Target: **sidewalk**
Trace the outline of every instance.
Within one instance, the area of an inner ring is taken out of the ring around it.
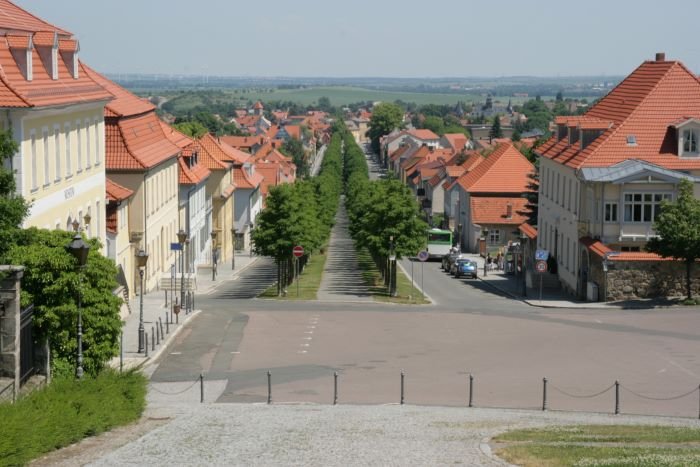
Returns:
[[[183,309],[178,316],[171,312],[170,301],[170,296],[168,292],[168,303],[166,307],[165,291],[159,290],[153,290],[143,296],[143,316],[144,330],[148,340],[148,352],[138,353],[138,344],[141,296],[136,296],[130,300],[131,313],[124,320],[122,330],[122,337],[123,359],[118,356],[110,361],[110,366],[119,370],[120,366],[125,370],[142,367],[148,363],[156,360],[190,320],[202,311],[196,308],[197,303],[195,299],[195,308],[192,312],[188,313]],[[259,258],[245,253],[235,255],[235,270],[231,270],[231,261],[218,265],[218,272],[216,280],[212,280],[211,268],[198,270],[196,280],[196,296],[201,297],[210,293],[217,287],[223,283],[237,279],[241,272],[254,263]],[[162,328],[163,334],[159,334]]]
[[[611,302],[592,302],[576,300],[565,292],[543,289],[541,301],[538,287],[527,288],[525,298],[523,294],[523,277],[519,275],[507,274],[503,271],[493,270],[484,275],[484,259],[476,254],[468,254],[469,258],[475,260],[479,265],[479,279],[490,286],[514,299],[520,300],[529,305],[544,308],[557,308],[608,309],[612,310],[627,309],[643,309],[666,308],[674,305],[673,301],[661,298],[655,299],[640,299]]]

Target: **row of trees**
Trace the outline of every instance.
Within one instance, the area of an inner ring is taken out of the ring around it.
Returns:
[[[396,259],[417,254],[425,245],[427,225],[420,215],[420,209],[411,191],[397,179],[369,180],[367,163],[364,154],[350,134],[344,133],[344,169],[346,205],[350,222],[350,231],[356,243],[368,249],[381,271],[386,281],[394,287],[396,283],[396,263],[387,261],[390,256],[395,255]]]
[[[305,265],[310,254],[321,249],[326,242],[333,224],[342,187],[342,172],[341,151],[342,139],[340,133],[335,133],[326,151],[318,176],[311,179],[300,180],[293,184],[283,184],[271,188],[267,198],[265,207],[258,217],[256,228],[252,235],[255,254],[273,257],[278,264],[278,295],[283,294],[285,289],[294,279],[294,270],[292,248],[297,245],[303,246],[305,253],[301,265]]]
[[[82,298],[83,326],[83,356],[85,374],[96,375],[110,359],[118,354],[118,345],[121,326],[119,311],[122,300],[112,293],[118,286],[116,281],[117,271],[115,263],[100,254],[101,244],[95,239],[89,240],[90,250],[84,271],[78,270],[75,258],[65,250],[74,234],[63,231],[32,228],[24,229],[19,228],[28,213],[28,206],[24,199],[16,194],[15,174],[4,167],[3,162],[16,152],[17,146],[8,132],[1,132],[0,137],[0,264],[23,265],[25,269],[21,284],[21,307],[34,306],[34,336],[36,342],[44,342],[48,339],[51,356],[52,372],[55,377],[71,376],[76,369],[77,341],[77,300],[79,291]]]

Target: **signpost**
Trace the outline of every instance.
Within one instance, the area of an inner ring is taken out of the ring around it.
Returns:
[[[429,252],[425,250],[419,252],[417,256],[418,258],[421,262],[421,292],[425,295],[424,287],[424,283],[423,279],[424,275],[424,271],[423,267],[425,262],[429,259]]]
[[[540,302],[542,302],[543,282],[543,276],[547,269],[547,264],[546,259],[538,259],[536,254],[536,258],[537,260],[535,264],[535,269],[539,274],[540,278],[539,297]],[[547,254],[542,256],[548,257],[548,253],[546,251],[542,250],[538,250],[538,252],[543,251]]]
[[[296,245],[293,249],[293,256],[295,257],[295,261],[297,285],[297,296],[298,298],[300,293],[299,278],[299,273],[300,275],[299,266],[299,260],[304,254],[304,248],[300,245]]]

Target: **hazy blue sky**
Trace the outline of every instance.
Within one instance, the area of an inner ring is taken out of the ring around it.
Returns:
[[[669,58],[679,59],[700,74],[700,44],[698,40],[699,0],[497,0],[405,0],[401,1],[365,0],[345,1],[319,0],[17,0],[18,4],[44,19],[73,32],[80,39],[82,59],[102,72],[180,73],[243,76],[381,76],[415,77],[541,75],[624,75],[658,51],[665,51]]]

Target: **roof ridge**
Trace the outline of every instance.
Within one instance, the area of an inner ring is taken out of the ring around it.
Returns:
[[[605,140],[593,147],[589,146],[590,150],[581,162],[577,164],[577,168],[581,168],[589,158],[596,154],[605,143],[618,134],[625,125],[643,106],[646,101],[656,92],[659,87],[669,76],[674,68],[679,66],[700,85],[700,81],[696,75],[683,65],[680,61],[674,60],[672,65],[668,68],[661,78],[657,81],[650,91],[643,97],[635,107],[618,126],[613,126],[612,131]],[[658,62],[646,60],[625,79],[619,85],[630,77],[645,64]],[[604,99],[603,97],[599,103]],[[613,92],[611,91],[608,95]]]

